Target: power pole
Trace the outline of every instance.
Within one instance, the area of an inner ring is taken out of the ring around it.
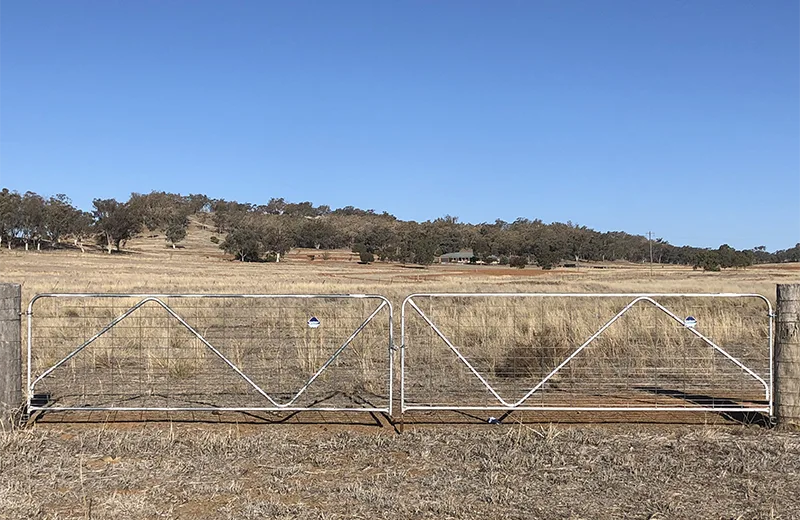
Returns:
[[[652,279],[653,271],[653,250],[652,237],[652,233],[650,230],[648,233],[649,248],[650,256],[650,276]]]

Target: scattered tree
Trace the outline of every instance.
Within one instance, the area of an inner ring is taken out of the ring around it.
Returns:
[[[75,208],[66,196],[58,194],[46,200],[32,191],[21,195],[4,188],[0,193],[0,246],[11,248],[17,245],[40,248],[43,241],[56,248],[65,236],[71,236],[77,246],[88,233],[96,234],[110,252],[141,230],[163,231],[172,247],[186,238],[186,229],[193,214],[196,222],[213,224],[215,231],[223,237],[243,228],[253,230],[262,246],[261,255],[278,257],[294,246],[324,249],[342,248],[362,244],[365,251],[382,260],[429,264],[442,253],[471,249],[477,261],[508,263],[510,256],[529,259],[545,269],[558,265],[562,260],[649,262],[651,244],[646,237],[619,232],[601,233],[571,222],[546,224],[540,220],[519,218],[512,222],[497,220],[493,223],[467,224],[450,215],[428,222],[399,221],[394,215],[347,206],[333,210],[327,205],[314,206],[310,201],[294,203],[274,197],[264,206],[212,198],[199,194],[186,196],[165,192],[133,193],[127,203],[97,199],[91,216]],[[689,265],[712,268],[743,268],[756,263],[781,262],[800,262],[800,245],[771,253],[762,245],[742,252],[725,244],[714,250],[672,245],[659,237],[652,243],[654,258],[659,263]]]
[[[12,249],[14,240],[17,235],[21,221],[22,200],[19,194],[15,192],[11,192],[5,187],[0,193],[0,247],[5,239],[8,250]]]
[[[63,194],[58,194],[49,199],[44,207],[43,224],[43,228],[44,234],[50,242],[52,247],[57,247],[60,239],[63,235],[67,234],[73,229],[75,220],[82,212],[73,207],[69,198]]]
[[[233,254],[237,259],[243,262],[252,262],[259,261],[261,256],[264,252],[264,244],[258,231],[251,227],[245,227],[243,226],[228,233],[225,239],[219,247],[229,254]]]
[[[174,250],[177,243],[185,239],[187,234],[188,222],[188,217],[180,212],[175,212],[167,221],[165,229],[165,238],[171,245]]]
[[[84,240],[94,234],[94,220],[92,214],[87,212],[78,211],[70,222],[69,233],[73,238],[74,245],[80,248],[81,252],[85,254]]]
[[[37,194],[29,191],[24,194],[21,202],[19,227],[26,252],[28,251],[30,242],[34,242],[39,250],[44,227],[45,213],[45,202],[43,198]]]
[[[112,247],[120,251],[120,244],[133,236],[139,231],[140,221],[130,207],[113,199],[94,199],[93,203],[94,207],[93,215],[95,219],[99,239],[106,243],[108,254],[112,254]]]
[[[524,257],[520,256],[512,256],[509,260],[509,266],[517,268],[522,269],[526,267],[527,261]]]
[[[281,255],[285,254],[293,245],[291,234],[285,228],[279,217],[254,214],[248,216],[240,221],[236,228],[229,232],[224,241],[220,244],[220,248],[229,253],[234,255],[241,261],[259,261],[264,254],[278,262]]]
[[[374,262],[374,254],[365,250],[359,253],[360,261],[360,263],[364,264],[368,264]]]

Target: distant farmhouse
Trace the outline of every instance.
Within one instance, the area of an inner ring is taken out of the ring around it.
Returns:
[[[440,256],[440,263],[444,264],[451,263],[469,263],[474,256],[473,250],[469,249],[467,249],[454,253],[450,253],[444,254]]]

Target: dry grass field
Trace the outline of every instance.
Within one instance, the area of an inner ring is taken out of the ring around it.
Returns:
[[[150,424],[41,427],[0,436],[0,506],[3,518],[231,518],[287,518],[310,519],[353,518],[516,518],[639,518],[644,519],[693,518],[797,518],[800,513],[800,439],[796,434],[735,426],[548,426],[446,427],[411,431],[398,435],[386,429],[348,426],[235,426]]]
[[[575,418],[555,416],[556,425],[513,417],[500,426],[453,421],[438,425],[408,423],[401,434],[382,417],[363,414],[329,416],[308,412],[278,420],[255,420],[239,415],[137,416],[135,421],[100,415],[88,421],[70,420],[66,413],[23,430],[0,433],[0,518],[582,518],[800,518],[800,434],[731,423],[712,415],[693,416],[691,425],[633,423],[636,417],[620,417],[612,424],[569,424]],[[800,281],[800,271],[782,265],[710,274],[685,268],[614,265],[543,271],[537,269],[513,270],[498,266],[432,266],[425,269],[383,264],[360,265],[348,252],[293,251],[280,263],[244,264],[228,260],[210,241],[211,232],[193,228],[183,248],[167,248],[162,237],[131,240],[123,254],[109,256],[101,253],[0,251],[0,282],[23,283],[23,300],[44,292],[223,293],[374,293],[389,297],[397,312],[405,295],[428,292],[755,292],[774,300],[775,284]]]
[[[19,250],[0,250],[0,279],[23,284],[23,299],[42,292],[133,292],[272,293],[379,293],[389,298],[397,307],[406,295],[417,292],[470,292],[475,291],[550,292],[755,292],[774,298],[775,284],[800,280],[800,265],[760,266],[743,270],[729,270],[719,273],[707,273],[683,267],[657,266],[650,272],[647,266],[606,264],[603,269],[588,267],[547,271],[531,268],[520,270],[499,266],[435,265],[425,269],[389,264],[358,265],[356,254],[340,251],[328,252],[328,261],[324,251],[294,250],[280,263],[243,263],[231,261],[209,240],[213,233],[193,226],[186,241],[176,251],[166,246],[163,237],[139,238],[129,241],[123,254],[109,256],[97,250],[82,254],[76,251],[47,251],[26,253]]]

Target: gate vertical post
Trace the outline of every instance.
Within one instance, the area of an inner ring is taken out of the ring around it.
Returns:
[[[21,351],[21,284],[0,284],[0,430],[7,430],[13,427],[16,417],[22,406],[22,374]]]
[[[777,284],[777,313],[775,343],[775,413],[778,423],[786,425],[800,425],[800,284]]]

